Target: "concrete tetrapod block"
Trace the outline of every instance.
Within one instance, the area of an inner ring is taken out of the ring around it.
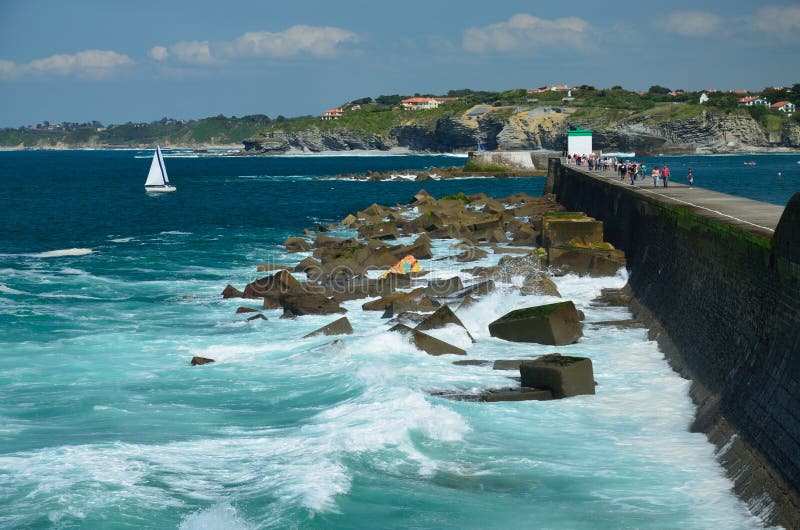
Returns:
[[[402,324],[398,324],[389,329],[392,331],[397,331],[405,335],[409,335],[414,346],[430,355],[438,356],[448,354],[467,355],[466,351],[422,332],[413,329]]]
[[[577,311],[572,301],[567,301],[516,310],[508,313],[488,326],[491,336],[514,342],[530,342],[551,345],[563,345],[575,343],[582,335],[582,325]]]
[[[417,325],[414,329],[418,331],[426,331],[426,330],[443,328],[449,324],[454,324],[464,329],[470,339],[473,343],[476,342],[465,326],[447,305],[444,305],[439,308],[431,315],[425,318],[422,322]]]
[[[304,336],[303,338],[307,338],[319,335],[334,335],[351,334],[353,333],[353,329],[347,317],[342,317]]]
[[[542,219],[542,229],[541,234],[543,245],[547,248],[565,244],[576,239],[580,240],[583,244],[603,243],[603,223],[585,215],[581,212],[556,212],[558,213],[545,214]]]
[[[551,354],[529,361],[525,361],[520,364],[521,384],[524,387],[542,388],[550,390],[555,398],[564,398],[579,395],[595,395],[595,388],[592,363],[590,358],[563,356],[556,354]]]

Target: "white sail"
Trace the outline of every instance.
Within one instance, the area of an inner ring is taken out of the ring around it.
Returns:
[[[162,186],[167,182],[166,177],[166,173],[163,167],[163,161],[160,155],[161,155],[160,149],[158,145],[154,153],[147,179],[144,186]]]
[[[165,185],[169,185],[169,180],[166,168],[164,161],[163,155],[160,149],[160,146],[157,145],[157,153],[160,165],[164,183]]]

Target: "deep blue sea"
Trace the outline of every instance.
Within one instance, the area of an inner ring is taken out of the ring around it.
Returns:
[[[151,197],[143,188],[151,151],[67,151],[0,153],[0,528],[556,528],[587,529],[760,528],[760,524],[735,497],[705,435],[687,432],[694,410],[687,395],[688,383],[672,372],[644,330],[592,326],[590,322],[629,318],[627,309],[590,306],[602,287],[622,287],[626,271],[608,279],[557,277],[559,291],[587,313],[584,339],[557,351],[593,358],[598,394],[551,402],[487,403],[454,402],[429,395],[432,390],[473,390],[514,384],[507,373],[476,366],[454,366],[452,358],[427,356],[388,330],[380,315],[361,311],[359,301],[345,303],[356,333],[331,346],[329,337],[300,338],[333,319],[316,315],[281,321],[278,311],[264,311],[269,320],[246,321],[234,310],[254,302],[219,297],[228,282],[240,288],[255,278],[258,262],[294,263],[305,254],[286,255],[282,242],[306,228],[335,222],[373,203],[405,203],[422,187],[435,196],[463,191],[502,196],[517,192],[541,193],[544,179],[472,179],[418,183],[317,180],[313,177],[349,172],[458,165],[464,160],[447,156],[194,157],[167,152],[166,166],[178,192]],[[783,205],[800,186],[800,155],[754,155],[742,157],[664,157],[678,181],[690,164],[698,185]],[[489,336],[487,324],[512,309],[552,301],[550,297],[523,297],[509,283],[458,315],[478,341],[474,343],[447,327],[436,336],[467,348],[472,359],[499,359],[553,353],[552,347],[508,343]],[[446,260],[423,262],[435,275],[471,277],[458,264]],[[199,367],[188,366],[193,355],[215,358],[217,363]],[[446,256],[450,241],[436,241],[435,253]],[[494,264],[500,256],[492,253],[479,264]]]

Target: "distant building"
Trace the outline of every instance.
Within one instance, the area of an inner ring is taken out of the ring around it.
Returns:
[[[459,98],[451,97],[440,98],[418,97],[403,99],[401,102],[402,107],[406,110],[421,110],[436,109],[443,103],[449,101],[457,100]]]
[[[771,102],[760,96],[747,96],[749,97],[740,98],[738,101],[738,106],[764,106],[769,107]]]
[[[706,92],[702,92],[699,98],[699,104],[703,104],[707,102],[709,99],[709,98]]]
[[[527,90],[527,94],[550,92],[567,92],[573,90],[579,90],[576,88],[571,88],[566,85],[554,85],[549,87],[545,86],[537,89],[531,89]]]
[[[352,105],[350,109],[351,110],[355,111],[356,110],[361,110],[361,105]]]
[[[788,101],[780,101],[771,105],[772,110],[777,110],[782,112],[793,113],[796,108],[794,104]]]
[[[321,120],[336,120],[340,118],[343,114],[343,110],[338,108],[336,109],[330,109],[324,112],[321,116]]]
[[[576,129],[567,131],[568,142],[567,151],[569,155],[589,156],[592,152],[592,130],[585,130],[578,127]]]

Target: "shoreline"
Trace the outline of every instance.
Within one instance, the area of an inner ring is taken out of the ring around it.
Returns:
[[[315,152],[294,149],[280,154],[273,154],[262,152],[246,152],[241,144],[197,144],[189,145],[162,146],[162,150],[190,150],[201,154],[205,151],[233,151],[224,156],[267,157],[287,158],[300,157],[365,156],[448,156],[456,158],[466,158],[470,151],[452,151],[448,152],[428,151],[417,151],[399,147],[386,150],[330,150]],[[679,153],[662,153],[649,155],[637,154],[633,158],[650,158],[694,156],[702,157],[731,156],[795,155],[800,155],[800,148],[780,147],[764,147],[751,150],[737,150],[713,152]],[[154,149],[150,143],[146,145],[132,146],[100,145],[96,146],[28,146],[0,147],[0,152],[37,151],[130,151],[149,150]],[[529,149],[524,151],[537,152],[543,149]]]

